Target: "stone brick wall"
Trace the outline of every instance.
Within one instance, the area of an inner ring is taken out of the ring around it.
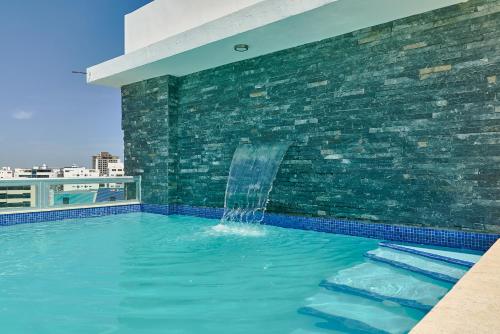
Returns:
[[[143,175],[142,182],[143,191],[142,198],[145,203],[156,204],[167,203],[170,197],[175,194],[175,183],[169,182],[174,178],[170,175],[175,173],[175,151],[171,148],[175,147],[175,123],[176,116],[171,112],[177,108],[177,79],[173,77],[163,77],[145,81],[122,88],[122,126],[124,130],[125,167],[127,175]]]
[[[176,203],[213,207],[223,207],[226,182],[233,153],[239,142],[288,140],[294,143],[285,157],[272,192],[269,211],[301,215],[325,216],[390,223],[492,231],[500,231],[500,102],[500,0],[472,0],[466,3],[411,17],[310,44],[178,78],[161,77],[123,87],[123,127],[125,135],[125,159],[127,174],[143,174],[144,200],[149,203]]]

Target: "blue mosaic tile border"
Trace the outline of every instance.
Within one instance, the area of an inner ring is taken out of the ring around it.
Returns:
[[[168,215],[184,215],[212,219],[221,219],[225,210],[221,208],[197,207],[194,207],[186,205],[180,205],[172,204],[168,205],[148,204],[142,204],[142,211],[148,213],[152,213]]]
[[[489,234],[459,231],[443,230],[428,228],[340,220],[332,218],[324,218],[304,217],[269,213],[264,216],[264,224],[281,227],[340,234],[401,242],[485,251],[500,237],[498,234]],[[213,219],[220,219],[225,211],[221,208],[215,208],[195,207],[184,205],[131,204],[127,205],[112,206],[25,213],[7,214],[0,214],[0,226],[51,221],[69,219],[94,217],[135,212],[145,212],[166,215],[178,214]]]
[[[223,217],[224,209],[222,208],[215,208],[197,207],[193,207],[185,205],[171,205],[172,210],[172,214],[186,215],[199,217],[203,218],[214,219],[220,219]]]
[[[157,214],[168,215],[173,214],[172,211],[172,207],[171,205],[167,205],[147,204],[141,204],[141,211],[143,212]]]
[[[406,226],[343,220],[331,218],[321,218],[294,216],[280,214],[266,213],[263,224],[281,227],[340,234],[409,243],[476,250],[483,251],[487,250],[496,240],[500,238],[499,234],[492,234],[447,230],[419,227]],[[220,208],[215,208],[193,207],[185,205],[143,205],[143,212],[157,213],[162,210],[168,214],[177,214],[216,219],[221,219],[224,210]]]
[[[268,225],[317,231],[380,239],[401,242],[456,248],[461,248],[484,251],[488,249],[496,240],[500,238],[499,234],[491,234],[437,229],[420,227],[406,226],[343,220],[331,218],[320,218],[289,216],[277,214],[267,214],[264,221]]]
[[[73,209],[69,209],[53,211],[32,212],[9,214],[0,214],[0,226],[7,226],[21,224],[36,223],[61,220],[80,218],[86,218],[129,213],[142,211],[141,204],[132,204],[130,205],[109,206]]]

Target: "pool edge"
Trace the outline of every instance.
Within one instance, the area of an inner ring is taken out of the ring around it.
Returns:
[[[396,242],[404,242],[416,244],[447,247],[481,251],[486,251],[500,238],[499,234],[482,233],[469,231],[448,230],[424,227],[397,225],[346,220],[342,219],[296,216],[272,213],[265,213],[263,224],[280,227],[363,237]],[[224,208],[199,207],[184,205],[168,205],[142,204],[142,212],[170,215],[185,215],[213,219],[220,219],[224,213]]]
[[[399,242],[483,251],[487,250],[500,238],[499,234],[494,234],[454,230],[447,230],[424,227],[419,227],[366,222],[345,220],[341,219],[297,216],[272,213],[267,213],[264,218],[263,224],[280,227],[362,237]],[[63,209],[48,211],[0,214],[0,227],[5,226],[80,218],[87,218],[136,212],[141,212],[165,215],[183,215],[214,219],[220,219],[224,213],[224,208],[199,207],[184,205],[168,205],[129,203],[113,205]]]

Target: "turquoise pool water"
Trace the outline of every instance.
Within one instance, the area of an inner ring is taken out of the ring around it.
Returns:
[[[315,317],[299,313],[299,309],[326,296],[318,285],[323,280],[338,272],[366,262],[363,254],[378,247],[378,240],[264,226],[238,234],[227,234],[224,228],[213,228],[219,221],[181,216],[165,216],[140,213],[95,218],[13,226],[0,228],[0,323],[2,333],[73,333],[295,333],[355,333],[340,322],[338,326]],[[399,318],[414,324],[425,312],[385,302],[368,301],[384,311],[392,312],[396,309]],[[339,302],[343,303],[362,297],[345,294]],[[442,284],[447,289],[452,285]]]

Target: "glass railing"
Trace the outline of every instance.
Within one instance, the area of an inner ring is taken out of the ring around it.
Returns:
[[[99,177],[97,178],[24,178],[0,179],[0,213],[16,211],[39,209],[44,209],[87,206],[101,206],[106,204],[121,203],[140,202],[141,190],[141,181],[140,177]]]

